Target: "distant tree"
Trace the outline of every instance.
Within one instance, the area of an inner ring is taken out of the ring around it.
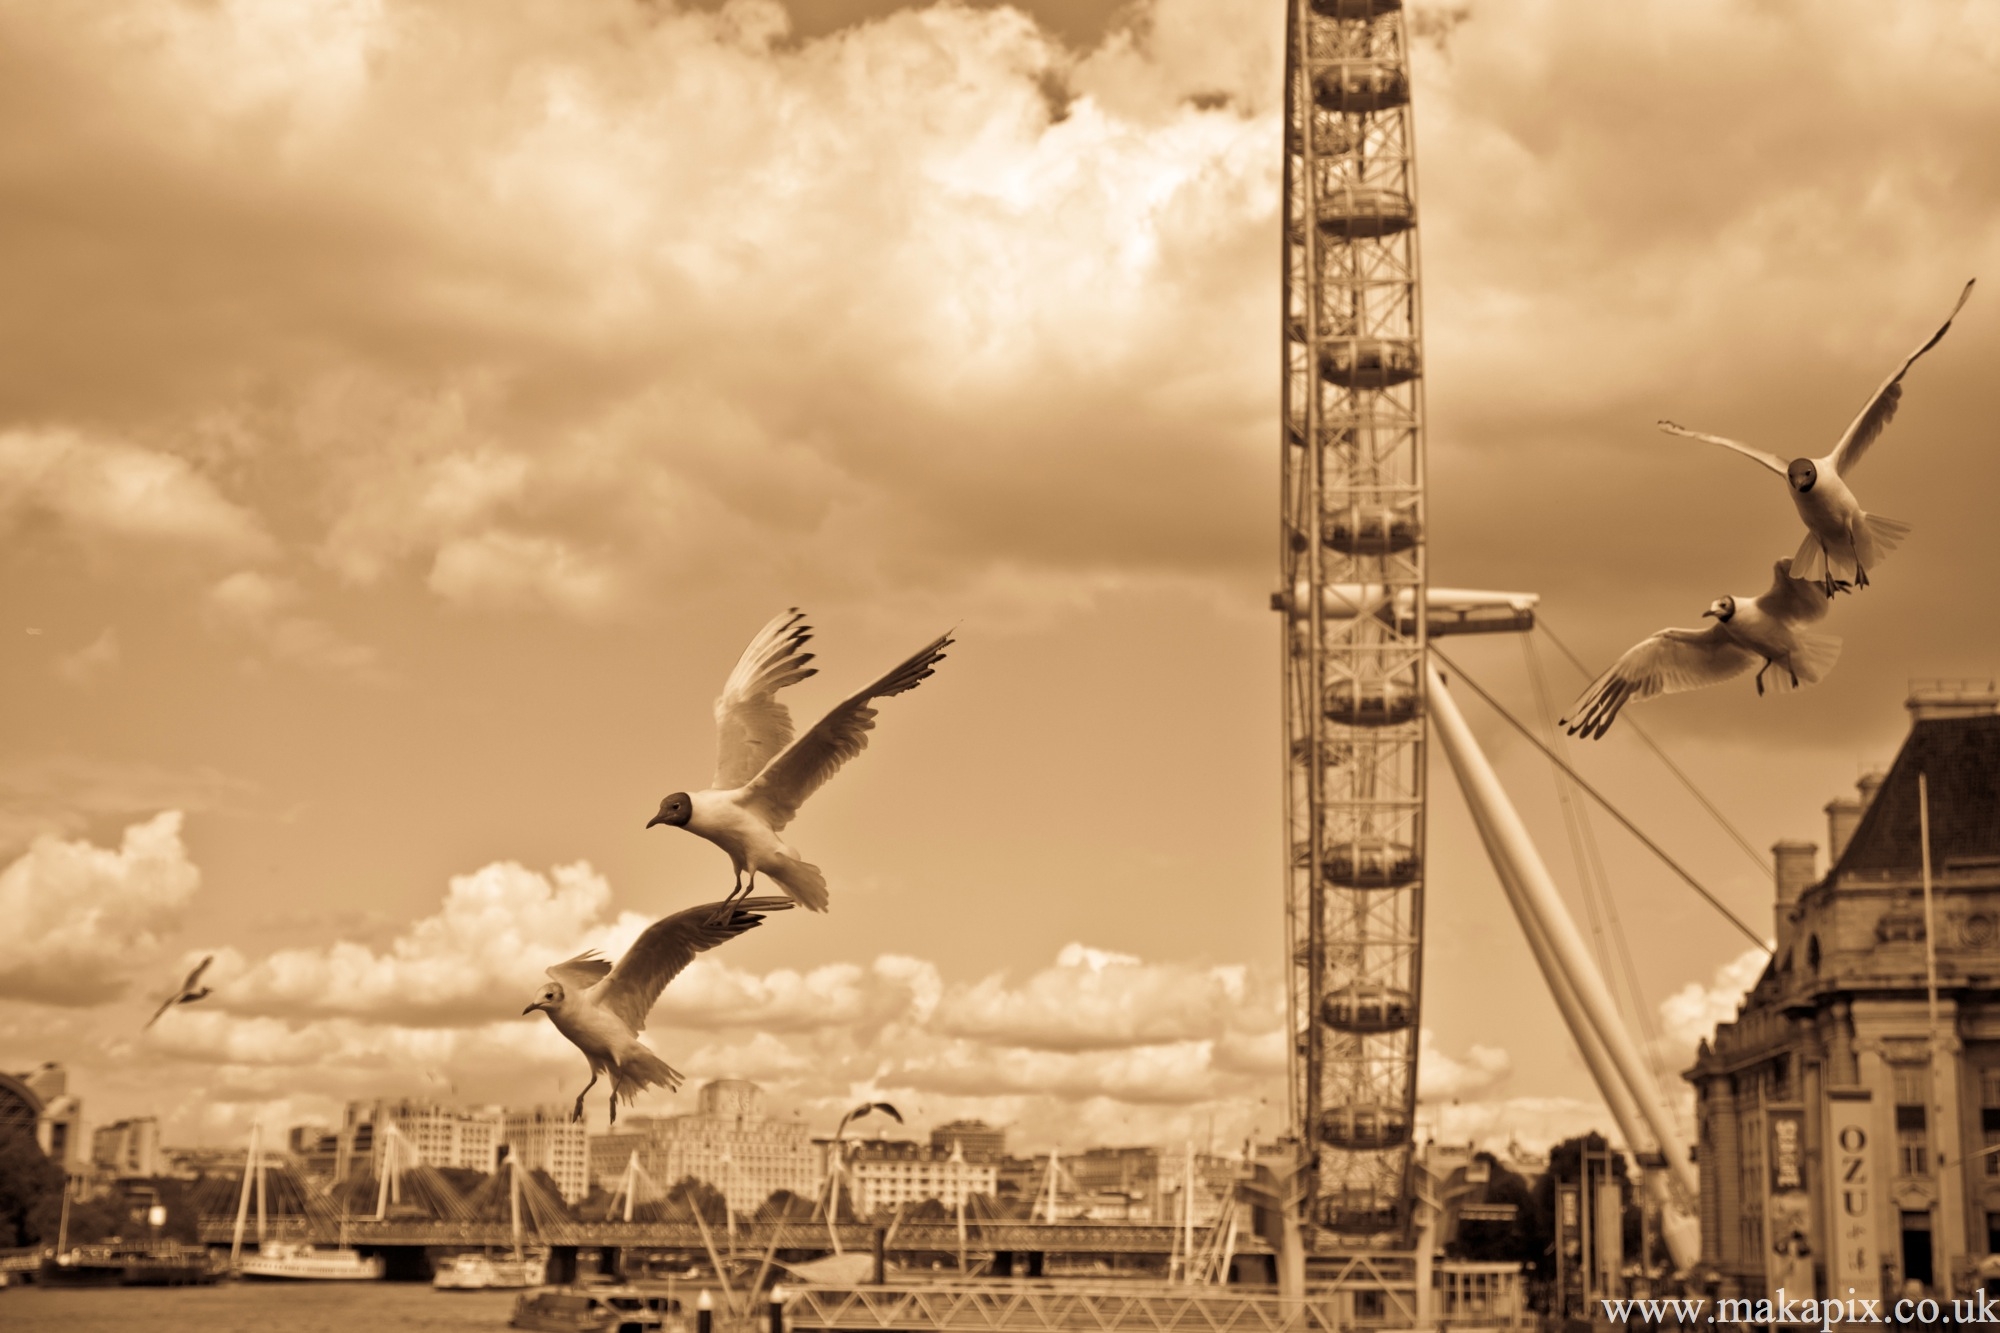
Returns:
[[[756,1221],[802,1220],[811,1218],[814,1208],[813,1200],[802,1197],[789,1190],[781,1188],[773,1192],[758,1208],[755,1215]]]
[[[64,1178],[62,1169],[43,1154],[32,1136],[13,1129],[0,1129],[0,1247],[9,1248],[45,1243],[40,1221],[51,1199],[59,1210]],[[54,1236],[51,1231],[45,1241],[52,1244]]]
[[[1560,1142],[1551,1149],[1549,1169],[1533,1185],[1534,1220],[1531,1244],[1536,1250],[1536,1275],[1541,1281],[1553,1281],[1555,1274],[1555,1201],[1557,1184],[1573,1185],[1581,1181],[1581,1153],[1604,1154],[1610,1146],[1607,1139],[1596,1131]],[[1636,1256],[1641,1223],[1637,1196],[1628,1177],[1625,1158],[1614,1151],[1610,1157],[1612,1178],[1620,1187],[1621,1225],[1626,1253]],[[1602,1181],[1601,1173],[1593,1172],[1594,1179]]]
[[[438,1167],[437,1172],[461,1198],[469,1198],[483,1186],[489,1178],[489,1174],[472,1168],[458,1167]]]
[[[937,1198],[927,1198],[904,1210],[903,1216],[906,1221],[920,1222],[952,1220],[955,1216],[955,1210],[949,1207]]]
[[[728,1213],[725,1197],[714,1185],[691,1176],[685,1177],[668,1189],[666,1196],[666,1215],[671,1218],[692,1218],[697,1211],[703,1219],[712,1222],[726,1222]]]
[[[1479,1152],[1472,1160],[1485,1164],[1490,1176],[1483,1190],[1483,1203],[1515,1205],[1515,1217],[1509,1221],[1460,1221],[1454,1241],[1448,1248],[1449,1257],[1476,1261],[1534,1263],[1540,1251],[1534,1224],[1533,1188],[1527,1179],[1503,1166],[1491,1153]]]

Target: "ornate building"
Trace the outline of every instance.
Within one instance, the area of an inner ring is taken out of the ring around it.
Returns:
[[[81,1107],[78,1099],[67,1094],[66,1071],[57,1063],[47,1062],[33,1070],[14,1075],[0,1074],[0,1128],[11,1128],[33,1136],[39,1149],[50,1159],[70,1170],[81,1165]]]
[[[1908,1280],[1964,1294],[1979,1259],[2000,1250],[2000,1151],[2000,1098],[2000,697],[1991,686],[1932,684],[1912,688],[1912,728],[1888,773],[1861,779],[1857,793],[1828,804],[1829,868],[1819,875],[1815,845],[1791,842],[1776,845],[1776,953],[1731,1022],[1720,1024],[1687,1076],[1696,1088],[1704,1261],[1719,1275],[1723,1294],[1822,1294],[1893,1299]],[[1924,893],[1927,823],[1931,894]]]
[[[121,1178],[150,1178],[160,1174],[161,1162],[158,1120],[149,1116],[119,1121],[96,1129],[92,1135],[91,1159],[93,1164]]]
[[[544,1171],[552,1178],[565,1201],[572,1203],[582,1200],[590,1190],[590,1164],[588,1139],[584,1125],[572,1120],[568,1106],[545,1105],[523,1109],[510,1109],[505,1113],[504,1143],[523,1169]]]
[[[425,1100],[404,1099],[349,1103],[338,1141],[337,1180],[359,1175],[378,1177],[388,1138],[382,1127],[392,1124],[405,1147],[414,1148],[421,1161],[433,1167],[463,1168],[489,1173],[496,1169],[504,1133],[503,1114],[498,1108],[468,1109]]]
[[[640,1167],[659,1189],[665,1190],[689,1176],[722,1190],[734,1212],[749,1215],[781,1188],[803,1198],[813,1198],[820,1182],[819,1163],[807,1126],[800,1121],[775,1119],[764,1115],[762,1089],[745,1080],[718,1080],[700,1088],[697,1114],[674,1117],[627,1117],[614,1132],[592,1137],[589,1143],[589,1178],[602,1188],[613,1190],[636,1152]]]
[[[955,1147],[946,1151],[907,1140],[863,1140],[845,1143],[847,1184],[858,1212],[864,1216],[895,1210],[898,1206],[935,1200],[953,1208],[977,1195],[995,1195],[998,1163],[994,1160],[971,1161]]]

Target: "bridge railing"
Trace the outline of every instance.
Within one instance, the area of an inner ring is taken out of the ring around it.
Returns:
[[[1177,1227],[1134,1223],[1041,1223],[1009,1221],[968,1225],[964,1247],[971,1256],[997,1252],[1111,1255],[1167,1255],[1176,1249]],[[483,1221],[460,1222],[419,1219],[350,1219],[343,1225],[334,1220],[293,1217],[269,1221],[265,1234],[272,1239],[332,1243],[338,1235],[355,1245],[489,1245],[506,1243],[513,1237],[508,1223]],[[692,1221],[584,1221],[570,1221],[542,1230],[534,1239],[550,1244],[699,1250],[705,1247],[701,1229]],[[773,1246],[789,1251],[831,1249],[825,1222],[738,1222],[733,1243],[737,1252],[762,1251]],[[888,1247],[891,1254],[955,1254],[960,1244],[955,1223],[905,1222],[894,1228]],[[837,1229],[843,1250],[866,1252],[872,1247],[876,1229],[873,1224],[842,1222]],[[201,1223],[201,1239],[208,1244],[227,1244],[233,1233],[233,1219],[208,1219]],[[1236,1253],[1268,1253],[1268,1246],[1255,1235],[1238,1235]],[[717,1245],[727,1244],[726,1228],[712,1223],[708,1230]]]
[[[1272,1294],[1250,1294],[1239,1288],[1108,1281],[1101,1283],[1011,1281],[917,1286],[785,1286],[786,1324],[797,1333],[946,1333],[959,1329],[981,1333],[1135,1333],[1330,1333],[1356,1325],[1337,1297],[1289,1299]]]

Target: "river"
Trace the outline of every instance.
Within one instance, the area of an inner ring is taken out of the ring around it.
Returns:
[[[7,1333],[254,1333],[388,1333],[403,1330],[497,1333],[507,1326],[518,1292],[439,1292],[426,1283],[359,1282],[322,1284],[233,1282],[208,1287],[68,1289],[16,1285],[0,1291],[0,1329]]]

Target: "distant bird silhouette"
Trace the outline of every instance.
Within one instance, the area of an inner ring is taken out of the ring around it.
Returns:
[[[1765,693],[1765,675],[1776,665],[1786,673],[1773,682],[1774,691],[1818,682],[1835,665],[1841,645],[1840,638],[1803,631],[1800,627],[1826,616],[1828,604],[1811,582],[1790,575],[1791,560],[1780,558],[1773,566],[1774,585],[1759,597],[1721,597],[1702,614],[1717,621],[1705,629],[1665,628],[1631,648],[1585,690],[1562,721],[1570,734],[1595,739],[1604,735],[1624,705],[1631,700],[1706,687],[1737,676],[1763,660],[1756,677],[1757,693]]]
[[[173,994],[167,997],[143,1027],[141,1031],[148,1030],[171,1008],[178,1004],[190,1003],[203,999],[211,993],[211,988],[203,986],[196,990],[198,981],[213,961],[213,954],[203,958],[191,971]]]
[[[1868,570],[1899,545],[1911,530],[1908,524],[1864,511],[1845,480],[1889,423],[1899,406],[1902,379],[1914,363],[1941,340],[1971,294],[1975,281],[1967,281],[1952,312],[1932,336],[1909,355],[1879,387],[1829,454],[1817,459],[1801,457],[1790,461],[1731,439],[1692,431],[1664,419],[1658,423],[1662,431],[1727,447],[1757,461],[1787,480],[1794,505],[1809,532],[1789,566],[1792,577],[1817,580],[1828,598],[1849,586],[1868,586]]]
[[[879,1111],[894,1119],[898,1124],[905,1123],[898,1109],[888,1102],[873,1102],[861,1104],[846,1114],[839,1123],[835,1134],[836,1140],[851,1121],[867,1116],[870,1112]]]
[[[629,1104],[644,1088],[663,1085],[673,1092],[684,1078],[639,1039],[659,994],[698,954],[730,940],[762,923],[758,913],[791,909],[792,901],[778,896],[709,903],[662,918],[646,928],[615,967],[591,950],[547,969],[550,980],[522,1012],[545,1011],[557,1030],[587,1056],[592,1078],[576,1099],[572,1119],[581,1120],[585,1096],[603,1073],[612,1076],[611,1121],[614,1125],[620,1098]]]
[[[941,636],[873,683],[836,706],[795,742],[789,709],[775,698],[777,691],[817,673],[802,648],[812,634],[803,614],[795,608],[769,622],[748,645],[713,707],[718,731],[717,767],[710,789],[666,795],[649,824],[682,827],[718,845],[729,854],[737,877],[731,900],[752,891],[760,871],[776,881],[792,899],[813,911],[826,911],[829,898],[820,868],[804,861],[779,835],[797,813],[799,806],[865,746],[877,713],[870,702],[910,690],[930,675],[953,638]]]

